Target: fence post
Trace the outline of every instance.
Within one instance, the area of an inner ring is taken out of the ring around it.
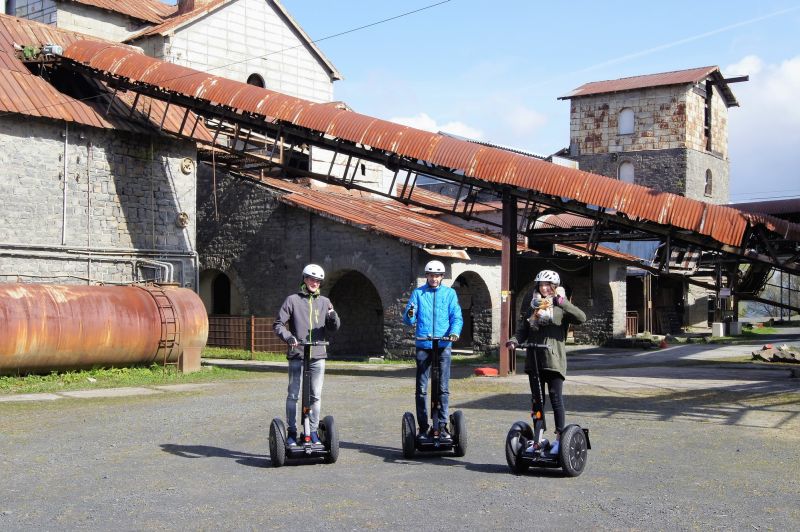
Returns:
[[[253,353],[255,350],[255,316],[251,314],[250,319],[250,343],[251,361],[253,358]]]

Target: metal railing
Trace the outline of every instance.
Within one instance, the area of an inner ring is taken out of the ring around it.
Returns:
[[[253,352],[284,352],[287,345],[274,334],[273,329],[274,317],[208,315],[209,327],[208,346],[235,349],[244,349]]]
[[[626,314],[626,334],[628,337],[635,336],[638,332],[638,325],[639,317],[637,311],[628,311]]]

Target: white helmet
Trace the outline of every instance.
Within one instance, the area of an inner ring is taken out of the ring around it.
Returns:
[[[425,266],[425,270],[424,268],[425,273],[444,274],[445,272],[445,267],[443,263],[437,260],[429,261]]]
[[[323,269],[319,265],[313,264],[308,264],[303,270],[303,277],[310,277],[321,281],[324,280],[325,274]]]
[[[541,270],[536,276],[534,280],[535,283],[544,282],[549,282],[555,285],[560,285],[560,277],[558,273],[554,271],[550,270]]]

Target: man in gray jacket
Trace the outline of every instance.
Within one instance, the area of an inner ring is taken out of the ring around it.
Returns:
[[[319,289],[324,277],[324,270],[316,264],[309,264],[303,270],[303,281],[298,292],[288,296],[282,305],[273,326],[275,334],[288,344],[287,357],[289,364],[289,381],[286,405],[286,415],[288,428],[287,441],[288,445],[297,445],[297,403],[299,395],[303,368],[303,350],[298,342],[326,341],[326,333],[335,332],[340,326],[340,320],[329,299],[321,295]],[[319,444],[318,430],[322,391],[325,369],[326,349],[325,345],[311,346],[310,380],[311,384],[309,422],[311,443]]]

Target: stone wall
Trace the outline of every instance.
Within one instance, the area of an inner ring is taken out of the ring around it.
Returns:
[[[19,18],[24,18],[46,24],[55,24],[57,20],[57,7],[54,0],[16,0],[15,15]],[[18,43],[21,44],[31,44],[40,45],[41,43]]]
[[[714,203],[728,202],[729,178],[729,166],[727,156],[727,107],[715,88],[711,106],[711,149],[707,150],[704,127],[705,119],[705,82],[695,86],[691,85],[646,88],[611,94],[603,94],[571,99],[570,158],[579,161],[580,169],[617,179],[619,166],[628,161],[634,166],[634,183],[658,190],[680,194],[691,198]],[[629,134],[619,134],[619,114],[624,108],[634,111],[634,132]],[[712,171],[712,194],[705,194],[706,170]]]
[[[327,273],[321,291],[331,296],[333,304],[343,316],[355,316],[362,324],[343,323],[343,340],[355,333],[344,328],[363,327],[369,331],[379,321],[383,329],[383,353],[392,356],[410,356],[414,350],[413,329],[402,324],[402,313],[412,290],[424,282],[424,264],[434,258],[424,251],[387,236],[368,231],[281,203],[276,192],[256,183],[217,174],[216,201],[219,218],[215,215],[214,198],[209,169],[202,165],[199,170],[198,205],[200,222],[198,237],[202,268],[219,270],[229,276],[240,295],[242,313],[260,316],[274,316],[285,297],[297,289],[301,281],[303,266],[311,261],[320,264]],[[448,271],[443,283],[451,286],[458,275],[469,272],[479,277],[487,293],[497,294],[495,287],[499,278],[499,258],[474,256],[472,261],[442,259]],[[370,311],[366,312],[340,307],[355,304],[342,290],[342,283],[360,293],[371,294],[373,288],[380,302],[380,308],[375,307],[375,297],[365,295],[360,305],[369,300]],[[491,277],[486,273],[493,268],[498,272]],[[494,315],[489,322],[494,327]],[[485,330],[480,339],[485,342]],[[487,328],[484,321],[481,331]]]
[[[264,79],[266,88],[317,102],[327,102],[333,98],[333,86],[329,73],[307,46],[273,9],[268,1],[261,0],[238,0],[177,30],[165,46],[162,36],[155,36],[132,43],[144,48],[149,55],[191,68],[243,82],[252,74],[258,74]]]
[[[70,124],[67,128],[57,122],[27,117],[5,116],[0,137],[0,167],[4,176],[0,181],[0,195],[4,201],[0,223],[0,280],[55,282],[129,282],[141,279],[161,278],[165,269],[149,260],[166,261],[173,265],[177,281],[187,286],[195,286],[195,174],[192,163],[188,175],[180,171],[183,158],[196,159],[196,149],[192,143]],[[185,213],[186,227],[178,227],[179,213]],[[66,195],[64,190],[64,156],[66,155]],[[66,196],[66,215],[63,207]]]
[[[67,1],[59,3],[56,23],[59,28],[85,34],[112,41],[121,42],[152,24],[134,19],[125,15],[98,8]]]

